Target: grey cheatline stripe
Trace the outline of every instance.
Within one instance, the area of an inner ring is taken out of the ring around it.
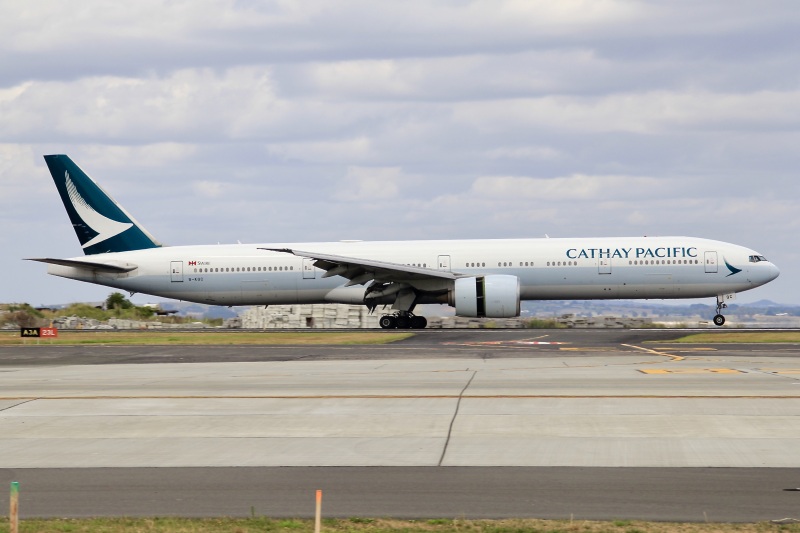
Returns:
[[[459,394],[458,399],[454,413],[449,426],[447,435],[445,443],[437,466],[441,466],[444,460],[449,444],[451,437],[453,426],[459,411],[461,401],[467,389],[470,385],[477,373],[477,370],[473,371],[472,375],[468,381]]]

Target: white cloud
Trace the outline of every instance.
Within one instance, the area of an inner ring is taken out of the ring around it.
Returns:
[[[577,174],[572,176],[551,178],[540,178],[505,176],[479,177],[472,185],[469,194],[479,198],[494,199],[500,198],[510,202],[526,202],[532,200],[545,202],[552,201],[578,200],[583,201],[597,201],[607,198],[635,197],[639,198],[655,196],[662,187],[662,182],[654,178],[629,176],[596,176]]]
[[[43,193],[54,193],[50,189],[52,182],[47,174],[42,174],[42,167],[44,163],[31,145],[13,144],[0,144],[0,200],[6,210],[11,209],[17,202],[26,198],[36,197]]]
[[[164,241],[178,243],[273,239],[301,242],[344,238],[435,238],[680,233],[743,242],[794,268],[785,244],[795,238],[800,159],[800,97],[796,77],[800,63],[794,44],[800,16],[795,0],[767,0],[759,5],[721,0],[656,2],[617,0],[409,2],[184,0],[109,4],[94,0],[75,5],[47,0],[34,4],[0,2],[0,144],[0,225],[13,231],[3,244],[9,256],[80,253],[40,155],[67,152]],[[0,287],[3,295],[40,281],[13,263],[1,265],[19,285]],[[53,239],[20,246],[13,238],[28,225],[48,232]],[[799,291],[800,268],[783,272],[780,297]],[[83,286],[62,281],[65,293],[82,294]],[[205,216],[195,216],[199,200]]]
[[[395,198],[399,195],[400,187],[406,178],[401,168],[397,167],[360,167],[352,166],[347,169],[347,174],[340,184],[335,196],[340,200],[356,202],[384,202]]]
[[[546,160],[558,158],[562,155],[559,151],[550,147],[542,146],[524,146],[520,147],[503,147],[490,150],[486,152],[486,156],[493,159],[500,159],[505,158],[510,159],[533,160]]]
[[[360,137],[342,140],[318,141],[268,144],[267,149],[268,153],[285,159],[315,163],[326,162],[333,162],[350,163],[363,160],[369,157],[371,144],[369,138]]]
[[[258,133],[280,125],[286,116],[283,106],[276,98],[269,79],[269,68],[238,68],[219,73],[206,69],[180,70],[166,77],[126,78],[105,76],[85,78],[72,81],[35,82],[22,84],[0,101],[0,112],[4,117],[0,130],[0,136],[7,138],[22,136],[52,137],[56,135],[64,139],[87,140],[111,139],[126,140],[171,141],[204,138],[235,138]],[[300,118],[303,114],[299,113],[292,118]]]
[[[604,97],[551,96],[535,98],[507,99],[454,104],[455,123],[488,132],[522,128],[527,129],[540,129],[547,128],[558,131],[587,132],[621,132],[643,134],[705,130],[732,130],[745,128],[782,129],[789,127],[800,127],[800,90],[783,91],[761,91],[745,94],[658,91],[632,94],[616,94]]]
[[[209,198],[218,198],[223,194],[226,184],[221,182],[207,181],[192,182],[192,188],[198,196]]]
[[[81,157],[91,161],[93,165],[109,167],[160,167],[164,165],[174,164],[183,161],[197,153],[198,146],[173,142],[164,142],[153,144],[128,146],[124,145],[87,145],[81,147]]]

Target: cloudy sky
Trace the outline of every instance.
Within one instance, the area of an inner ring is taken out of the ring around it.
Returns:
[[[689,0],[397,1],[332,1],[138,0],[134,2],[0,1],[0,302],[56,303],[105,299],[108,289],[46,275],[46,266],[22,261],[24,257],[70,257],[82,254],[41,155],[67,152],[149,230],[166,244],[392,239],[690,235],[733,242],[756,249],[781,267],[779,280],[738,298],[800,304],[798,236],[800,225],[800,11],[796,0]]]

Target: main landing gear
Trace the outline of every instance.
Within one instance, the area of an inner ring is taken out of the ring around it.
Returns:
[[[717,303],[716,310],[717,314],[714,316],[713,321],[716,326],[720,326],[724,325],[725,321],[725,317],[721,313],[722,309],[727,308],[727,304],[725,304],[721,297],[717,297]]]
[[[380,317],[379,322],[380,327],[384,329],[424,329],[427,325],[426,317],[414,315],[409,312],[396,312],[398,313],[384,315]]]

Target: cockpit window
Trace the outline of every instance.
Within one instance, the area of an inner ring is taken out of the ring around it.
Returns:
[[[758,262],[762,262],[762,261],[766,262],[767,260],[764,256],[758,255],[752,255],[750,256],[749,257],[749,262],[757,263]]]

